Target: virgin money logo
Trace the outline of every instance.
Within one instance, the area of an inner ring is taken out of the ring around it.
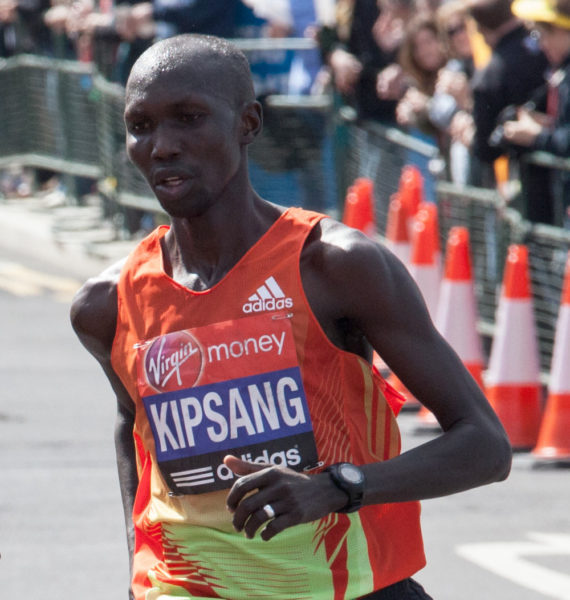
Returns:
[[[161,336],[152,342],[145,355],[144,364],[147,381],[156,391],[161,393],[191,387],[196,383],[201,373],[203,361],[201,348],[193,336],[187,331],[178,331]]]

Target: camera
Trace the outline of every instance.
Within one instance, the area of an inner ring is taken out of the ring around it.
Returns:
[[[504,139],[504,124],[508,121],[513,121],[518,119],[517,115],[519,107],[515,105],[508,105],[498,115],[496,122],[497,124],[488,139],[488,143],[491,147],[507,149],[513,146]],[[523,108],[529,111],[532,111],[536,109],[536,102],[528,102],[523,105]]]
[[[435,93],[430,100],[428,107],[428,116],[431,123],[439,129],[446,130],[450,125],[454,116],[460,109],[455,99],[452,95],[445,93]],[[460,61],[454,59],[450,59],[445,66],[444,69],[453,73],[459,73],[463,72],[463,67]]]
[[[428,106],[428,114],[430,122],[439,129],[445,130],[449,127],[454,116],[459,111],[459,107],[454,97],[449,94],[441,93],[436,93],[431,99]]]

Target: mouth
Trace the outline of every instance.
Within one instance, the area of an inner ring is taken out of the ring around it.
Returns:
[[[193,179],[190,174],[184,171],[177,169],[160,169],[155,172],[152,177],[152,181],[153,187],[157,192],[170,193],[174,192],[180,189]]]
[[[181,185],[185,180],[185,178],[178,176],[170,176],[172,177],[167,177],[158,181],[158,186],[161,186],[169,188],[173,188]]]

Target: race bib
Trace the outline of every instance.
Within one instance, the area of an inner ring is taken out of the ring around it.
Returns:
[[[312,426],[296,354],[290,319],[285,315],[259,315],[170,333],[136,345],[137,357],[138,388],[154,438],[157,460],[164,478],[172,491],[181,494],[199,494],[229,488],[234,484],[235,476],[223,463],[223,456],[232,454],[249,461],[277,464],[300,471],[316,466],[318,459]]]

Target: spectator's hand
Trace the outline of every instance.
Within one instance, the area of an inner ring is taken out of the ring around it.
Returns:
[[[527,147],[532,145],[538,135],[542,131],[543,127],[537,118],[530,111],[520,108],[517,113],[518,120],[514,121],[507,121],[504,125],[504,136],[506,140],[514,144]]]
[[[86,33],[87,18],[91,15],[95,13],[94,6],[92,0],[75,0],[72,4],[68,14],[65,26],[67,34],[72,38],[82,33]]]
[[[151,2],[139,2],[132,6],[130,15],[136,27],[144,26],[149,22],[153,22],[153,6]]]
[[[465,111],[458,111],[453,117],[449,129],[449,133],[452,139],[461,143],[468,147],[470,146],[473,140],[475,132],[475,125],[474,120],[471,114]]]
[[[48,28],[52,29],[55,33],[64,33],[66,29],[66,23],[71,10],[69,6],[62,4],[51,6],[44,14],[44,22]]]
[[[376,91],[379,98],[386,100],[399,100],[405,93],[407,86],[407,78],[401,66],[395,63],[385,68],[377,74]]]
[[[285,529],[298,524],[317,520],[343,507],[347,500],[347,495],[335,486],[328,475],[309,475],[297,472],[285,467],[280,467],[265,463],[257,464],[244,461],[234,456],[225,456],[224,461],[225,465],[240,477],[232,487],[227,498],[228,509],[233,515],[233,525],[237,531],[243,531],[248,538],[253,538],[257,530],[262,528],[260,535],[266,542]],[[269,519],[263,508],[267,504],[273,508],[275,515],[274,519]]]
[[[18,5],[16,0],[0,0],[0,23],[11,23],[15,21],[17,17],[17,7]]]
[[[97,29],[106,28],[110,27],[113,22],[113,16],[111,13],[105,14],[95,12],[90,13],[83,20],[81,27],[81,31],[90,34],[94,33]]]
[[[472,95],[469,81],[465,73],[460,73],[444,68],[439,71],[435,89],[436,93],[451,95],[456,101],[459,107],[465,110],[470,110],[472,106]]]
[[[127,5],[121,5],[114,8],[115,30],[121,39],[131,42],[136,38],[139,33],[136,20],[133,16],[133,9]]]
[[[372,29],[372,34],[379,48],[387,52],[391,52],[397,49],[403,41],[405,34],[405,23],[402,18],[393,14],[391,10],[387,9],[383,10],[375,22]]]
[[[417,124],[419,116],[427,111],[429,97],[421,92],[416,88],[412,87],[407,90],[405,94],[396,107],[396,117],[399,124],[403,126],[409,126]]]
[[[329,59],[329,63],[333,73],[335,85],[339,92],[347,95],[352,93],[362,71],[362,63],[353,55],[341,49],[335,49],[332,53]]]

